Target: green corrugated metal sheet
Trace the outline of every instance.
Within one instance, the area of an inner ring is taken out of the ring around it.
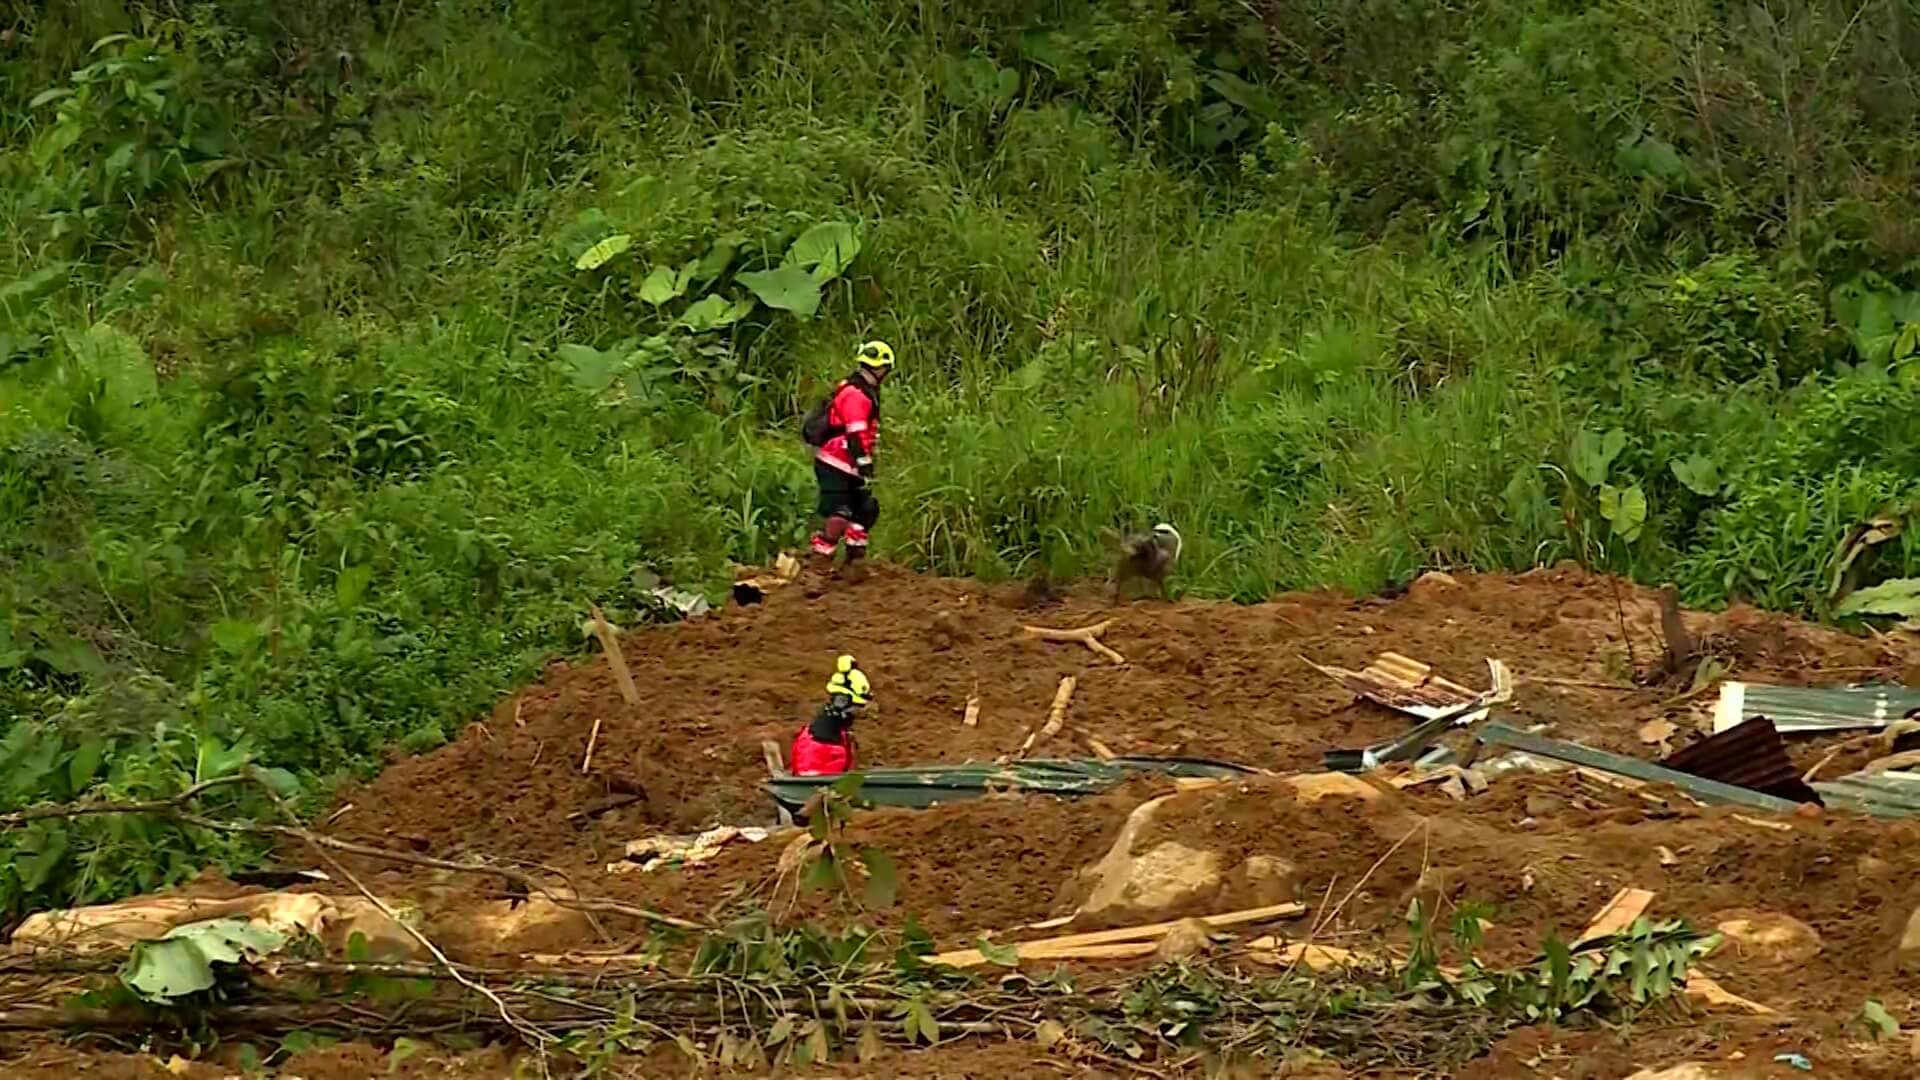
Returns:
[[[1520,750],[1535,755],[1573,763],[1647,782],[1669,784],[1704,802],[1743,806],[1783,814],[1795,812],[1799,803],[1737,786],[1706,779],[1644,761],[1577,744],[1530,734],[1494,721],[1479,729],[1476,737],[1483,743]]]
[[[1111,788],[1132,774],[1151,773],[1175,777],[1229,778],[1256,775],[1258,770],[1229,763],[1183,758],[1118,758],[1111,761],[1092,759],[1039,759],[1004,764],[976,763],[861,769],[860,801],[874,805],[917,808],[980,797],[992,791],[1021,791],[1075,798]],[[777,775],[765,783],[770,796],[790,811],[797,811],[814,793],[841,780],[839,776],[802,777]]]
[[[1722,685],[1721,698],[1715,714],[1715,731],[1724,731],[1752,717],[1764,716],[1772,720],[1776,729],[1783,733],[1837,731],[1882,727],[1920,708],[1920,690],[1889,684],[1831,688],[1812,688],[1729,682]]]
[[[1920,814],[1920,774],[1901,772],[1888,772],[1877,774],[1856,773],[1830,781],[1817,782],[1812,786],[1820,792],[1828,808],[1885,817],[1902,817]]]

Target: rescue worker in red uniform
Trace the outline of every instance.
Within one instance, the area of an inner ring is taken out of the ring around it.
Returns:
[[[855,768],[855,745],[851,730],[855,716],[871,699],[871,685],[852,656],[844,655],[837,658],[835,672],[826,686],[829,698],[809,724],[795,735],[789,757],[789,768],[795,776],[822,776],[843,774]]]
[[[819,490],[818,512],[824,527],[811,538],[811,550],[816,556],[831,559],[844,541],[849,564],[865,557],[870,531],[876,524],[880,507],[869,486],[873,476],[880,415],[879,388],[894,367],[894,351],[883,341],[870,341],[859,347],[857,369],[838,385],[825,407],[824,424],[814,458],[814,469]]]

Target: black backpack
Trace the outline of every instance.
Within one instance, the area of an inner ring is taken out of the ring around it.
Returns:
[[[837,384],[829,394],[809,411],[802,420],[801,434],[807,444],[816,448],[824,446],[830,440],[845,433],[843,426],[829,423],[832,401],[845,386],[852,385],[859,389],[873,403],[877,417],[879,402],[877,392],[871,387],[863,384],[857,380],[847,380]]]
[[[829,415],[833,395],[830,395],[816,405],[804,416],[801,427],[801,434],[808,445],[818,448],[823,446],[836,435],[838,426],[829,423]]]

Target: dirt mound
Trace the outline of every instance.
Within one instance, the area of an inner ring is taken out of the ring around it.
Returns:
[[[1570,569],[1424,580],[1394,599],[1303,593],[1248,607],[1195,602],[1110,608],[1089,593],[1048,594],[921,577],[883,566],[857,586],[806,579],[753,606],[624,636],[622,653],[645,700],[630,712],[602,658],[560,663],[446,748],[396,763],[375,781],[343,795],[336,835],[443,856],[475,854],[563,871],[583,892],[694,919],[759,905],[777,917],[900,926],[910,914],[945,946],[1075,913],[1100,891],[1102,866],[1118,875],[1110,911],[1081,915],[1076,931],[1136,920],[1140,890],[1188,852],[1205,864],[1202,884],[1152,895],[1155,919],[1298,899],[1311,909],[1300,925],[1346,947],[1404,953],[1416,897],[1444,941],[1457,919],[1484,919],[1483,961],[1532,961],[1550,934],[1570,941],[1621,887],[1654,890],[1652,917],[1759,927],[1706,962],[1725,987],[1812,1022],[1793,1038],[1837,1040],[1869,994],[1903,1017],[1920,1002],[1920,980],[1898,951],[1920,889],[1920,825],[1835,816],[1759,823],[1725,811],[1656,804],[1619,789],[1558,775],[1510,774],[1463,802],[1431,786],[1380,790],[1376,798],[1321,797],[1280,775],[1191,789],[1147,778],[1086,800],[999,796],[923,810],[860,813],[848,835],[891,853],[898,866],[898,903],[876,912],[841,894],[798,892],[777,867],[790,836],[729,846],[701,865],[611,874],[628,839],[713,825],[771,823],[760,743],[786,744],[817,703],[833,655],[854,652],[873,678],[879,702],[857,728],[862,762],[887,765],[997,759],[1042,722],[1061,676],[1078,679],[1065,728],[1033,749],[1036,756],[1086,756],[1093,741],[1118,752],[1229,759],[1283,774],[1320,771],[1325,750],[1362,746],[1406,731],[1407,718],[1355,698],[1305,661],[1356,669],[1386,650],[1420,659],[1454,682],[1487,686],[1486,658],[1503,659],[1518,679],[1513,721],[1640,758],[1657,754],[1639,735],[1647,720],[1670,719],[1683,745],[1704,729],[1713,697],[1659,671],[1664,655],[1656,594]],[[462,879],[391,866],[371,876],[375,888],[421,902],[433,934],[460,954],[632,947],[641,925],[623,917],[549,919]],[[1738,678],[1804,685],[1900,676],[1914,659],[1900,647],[1739,608],[1685,617],[1690,632]],[[1629,1062],[1680,1061],[1699,1041],[1680,1025],[1627,1044],[1586,1034],[1576,1054],[1609,1076]],[[1077,627],[1112,618],[1103,640],[1127,659],[1117,666],[1074,644],[1033,641],[1021,626]],[[1494,1057],[1514,1064],[1549,1053],[1534,1033],[1518,1032]],[[1790,742],[1803,769],[1826,755],[1834,739]],[[594,720],[603,722],[590,771],[580,769]],[[1162,798],[1120,845],[1130,813]],[[517,921],[510,936],[474,932],[499,920]],[[1772,1027],[1737,1037],[1756,1054]],[[977,727],[961,722],[971,694],[981,702]]]
[[[769,738],[784,747],[817,705],[832,656],[852,651],[872,675],[879,701],[856,729],[863,762],[888,765],[992,759],[1015,749],[1044,714],[1062,675],[1079,679],[1066,731],[1034,748],[1035,755],[1086,755],[1089,736],[1118,753],[1208,756],[1281,771],[1312,770],[1326,749],[1365,744],[1404,731],[1404,718],[1357,700],[1301,660],[1359,668],[1380,651],[1402,652],[1467,685],[1486,685],[1485,657],[1503,658],[1522,680],[1516,711],[1594,745],[1644,754],[1635,732],[1643,721],[1669,715],[1686,731],[1706,712],[1701,700],[1674,702],[1684,685],[1615,690],[1566,683],[1626,685],[1636,666],[1651,671],[1661,651],[1655,595],[1574,569],[1460,577],[1451,586],[1414,588],[1396,599],[1352,599],[1330,592],[1290,595],[1252,607],[1209,602],[1143,603],[1116,610],[1081,592],[1029,609],[1024,589],[931,578],[881,566],[860,584],[825,587],[816,578],[770,593],[765,603],[624,636],[622,649],[644,701],[628,711],[603,658],[554,662],[543,681],[504,701],[446,748],[397,762],[371,784],[343,795],[337,833],[440,854],[476,852],[580,866],[604,862],[636,834],[770,819],[760,743]],[[1876,666],[1898,673],[1905,659],[1874,643],[1748,609],[1687,617],[1693,631],[1733,661],[1741,678],[1818,683],[1822,668],[1843,668],[1854,679]],[[1029,640],[1022,623],[1069,627],[1114,618],[1105,640],[1130,661],[1117,667],[1076,646]],[[580,769],[595,719],[604,721],[589,774]],[[982,704],[977,727],[961,724],[965,702],[976,691]]]

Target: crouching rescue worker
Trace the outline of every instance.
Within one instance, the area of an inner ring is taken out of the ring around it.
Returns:
[[[849,565],[865,557],[870,533],[879,515],[879,505],[871,490],[880,415],[879,388],[893,369],[894,351],[883,341],[870,341],[859,347],[856,370],[836,386],[829,398],[809,413],[803,424],[803,436],[815,448],[814,469],[819,490],[818,514],[824,519],[823,528],[812,537],[811,550],[815,555],[831,560],[843,541]]]
[[[855,767],[855,742],[850,729],[856,716],[871,700],[870,683],[853,656],[843,655],[837,658],[835,672],[827,685],[828,699],[811,722],[794,737],[789,758],[789,770],[796,776],[839,775]]]

